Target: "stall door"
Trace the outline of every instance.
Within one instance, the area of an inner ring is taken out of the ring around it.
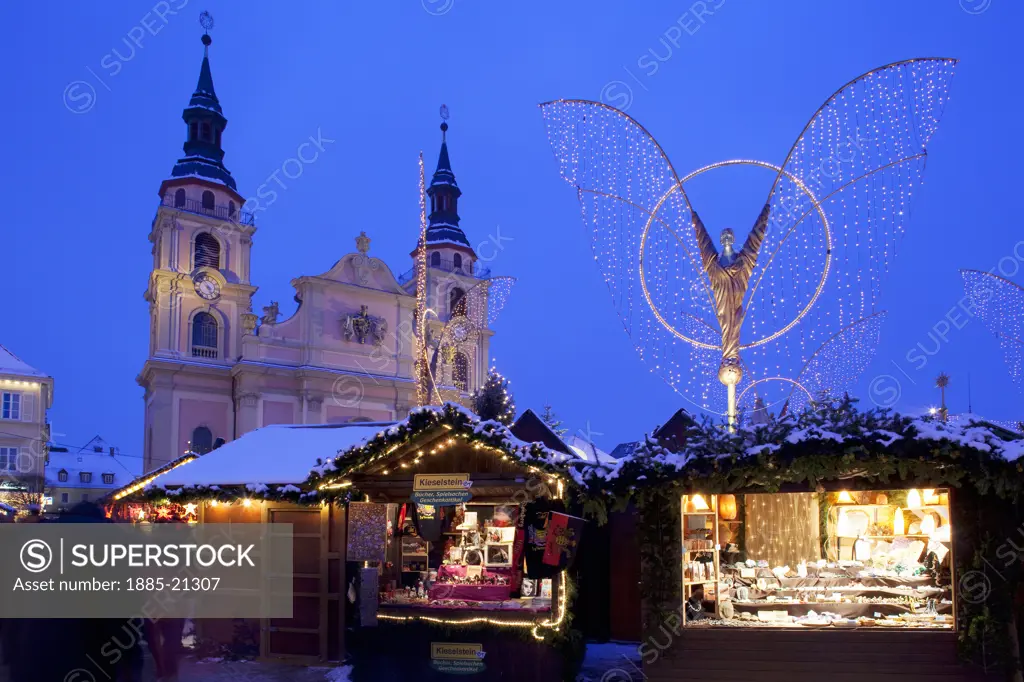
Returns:
[[[291,618],[263,619],[261,630],[261,652],[263,657],[285,659],[297,662],[310,662],[325,661],[329,657],[327,643],[327,611],[328,593],[327,576],[328,526],[329,518],[328,509],[317,507],[310,508],[292,507],[273,508],[268,504],[266,522],[291,524],[293,528],[293,575],[291,579],[293,594],[293,613]],[[271,589],[280,589],[288,584],[289,576],[271,576]]]

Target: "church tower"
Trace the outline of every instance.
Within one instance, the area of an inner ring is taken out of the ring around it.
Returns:
[[[251,298],[256,289],[250,283],[250,252],[255,226],[253,216],[243,210],[244,200],[237,191],[235,180],[224,164],[223,134],[228,124],[215,91],[209,57],[210,35],[202,35],[204,50],[197,86],[182,114],[186,129],[183,153],[159,188],[160,201],[148,236],[152,246],[152,267],[145,296],[150,312],[149,356],[137,381],[145,388],[145,467],[147,471],[169,462],[188,449],[205,453],[218,441],[234,439],[231,366],[241,353],[242,334],[256,326],[256,316],[251,313]]]
[[[428,197],[427,254],[427,307],[437,315],[428,317],[430,335],[435,341],[440,339],[443,326],[454,317],[470,314],[470,305],[487,305],[486,285],[480,286],[490,275],[489,270],[481,266],[477,255],[460,225],[458,203],[462,194],[452,169],[447,142],[448,109],[442,105],[441,146],[436,167],[426,192]],[[467,343],[460,344],[452,356],[439,359],[435,371],[435,378],[439,384],[468,394],[483,384],[487,372],[490,331],[486,329]],[[471,319],[487,321],[486,311],[473,311]],[[414,260],[417,254],[415,249],[412,253]]]

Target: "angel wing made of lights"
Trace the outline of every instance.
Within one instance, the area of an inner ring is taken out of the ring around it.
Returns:
[[[1014,383],[1024,389],[1024,289],[1003,277],[991,273],[974,270],[960,270],[964,280],[966,297],[972,306],[974,314],[979,317],[987,330],[997,337],[1007,366]]]
[[[434,397],[439,405],[449,401],[458,402],[460,391],[456,386],[442,386],[437,379],[438,363],[453,365],[453,372],[467,371],[454,363],[458,347],[474,344],[481,333],[490,328],[497,319],[506,304],[512,288],[517,281],[515,277],[499,276],[481,281],[471,287],[458,299],[452,301],[455,312],[444,325],[434,347],[428,367],[431,390],[430,395]],[[453,382],[464,381],[469,377],[453,375]]]
[[[842,346],[879,323],[881,284],[908,223],[910,201],[921,182],[928,142],[938,127],[956,62],[950,59],[915,59],[878,68],[844,85],[821,106],[800,133],[781,166],[749,161],[779,169],[766,201],[771,210],[769,224],[745,292],[740,342],[743,380],[736,388],[741,394],[753,384],[776,376],[785,387],[776,400],[784,400],[803,374],[811,371],[820,390],[838,391],[856,377],[853,369],[867,362],[842,362]],[[640,356],[679,393],[702,409],[724,413],[726,390],[714,377],[722,359],[722,332],[693,223],[694,210],[684,182],[659,143],[633,117],[605,104],[582,100],[558,100],[540,105],[562,177],[577,189],[595,260],[626,330]]]

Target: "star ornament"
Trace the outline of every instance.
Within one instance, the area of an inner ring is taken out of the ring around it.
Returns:
[[[186,516],[197,516],[197,505],[194,503],[186,503],[184,506]]]

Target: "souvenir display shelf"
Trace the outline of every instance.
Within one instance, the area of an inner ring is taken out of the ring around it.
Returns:
[[[719,525],[737,526],[737,521],[718,519],[718,496],[683,496],[683,595],[688,601],[698,585],[704,585],[704,603],[714,601],[713,619],[738,625],[822,628],[893,627],[948,631],[954,629],[954,596],[947,567],[952,564],[951,528],[947,493],[926,490],[926,504],[917,491],[893,491],[900,496],[909,492],[914,504],[837,502],[827,508],[828,558],[802,561],[796,566],[773,566],[755,556],[743,561],[727,561],[722,558],[719,543]],[[695,556],[712,556],[713,573],[694,580],[688,568]],[[711,525],[703,539],[699,518],[708,518]],[[696,622],[685,607],[683,623]]]
[[[683,495],[682,500],[682,583],[684,604],[694,597],[695,592],[703,590],[703,602],[711,601],[714,605],[714,618],[720,617],[721,600],[726,595],[719,582],[721,561],[719,539],[718,508],[718,496]],[[688,609],[683,608],[683,623],[687,623]]]
[[[404,529],[400,539],[402,581],[382,586],[380,601],[383,607],[403,609],[419,607],[449,610],[472,609],[488,610],[547,611],[551,609],[552,580],[522,581],[511,566],[517,519],[509,513],[519,509],[514,503],[472,502],[461,504],[449,530],[443,532],[439,543],[430,543]]]

